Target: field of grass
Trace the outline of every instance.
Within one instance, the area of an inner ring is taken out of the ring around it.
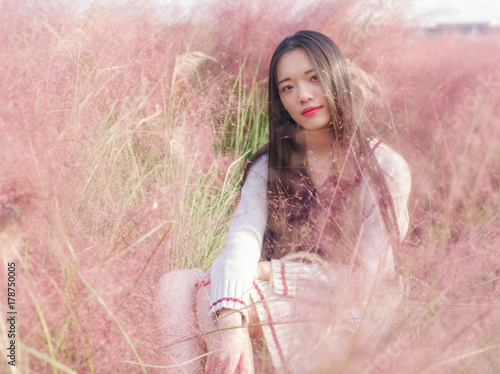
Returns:
[[[154,373],[162,355],[155,319],[156,282],[165,271],[188,267],[207,269],[222,249],[246,159],[266,141],[267,67],[275,47],[285,36],[303,28],[324,32],[334,39],[351,62],[357,99],[374,131],[405,157],[411,167],[410,231],[396,258],[406,286],[406,297],[391,336],[369,354],[353,354],[344,372],[393,373],[492,373],[500,371],[500,67],[500,38],[496,36],[428,36],[397,2],[315,1],[301,11],[293,1],[214,1],[175,22],[180,7],[155,7],[154,2],[101,2],[82,9],[68,3],[23,1],[0,1],[0,212],[15,204],[21,209],[21,218],[0,221],[1,347],[8,347],[7,296],[8,263],[16,262],[16,367],[19,373]],[[0,373],[16,373],[7,363],[6,348],[0,355]]]

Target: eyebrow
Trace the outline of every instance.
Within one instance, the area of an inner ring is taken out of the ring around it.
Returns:
[[[285,78],[281,80],[277,83],[278,86],[282,83],[286,81],[291,80],[290,78]],[[306,75],[310,73],[315,71],[315,69],[314,68],[309,70],[305,72],[304,71],[304,75]]]

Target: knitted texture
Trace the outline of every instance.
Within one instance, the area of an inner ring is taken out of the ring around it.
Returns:
[[[230,225],[227,243],[224,250],[215,261],[211,269],[212,299],[211,313],[224,308],[238,310],[248,319],[246,308],[250,303],[249,296],[260,255],[267,218],[266,190],[267,178],[267,156],[263,156],[251,166],[241,192],[241,197]],[[369,293],[377,277],[383,274],[384,278],[395,277],[393,254],[388,236],[378,208],[375,202],[375,195],[364,178],[361,188],[362,204],[362,223],[356,257],[363,264],[362,281],[364,289]],[[306,264],[287,261],[272,260],[273,271],[272,280],[274,294],[294,296],[303,287],[310,282],[320,283],[324,281],[341,287],[351,270],[349,264],[337,264],[324,268],[317,264]],[[393,202],[402,241],[406,234],[409,222],[407,202],[411,186],[410,172],[406,161],[392,149],[376,140],[372,140],[371,144],[376,158],[385,177]]]
[[[249,294],[260,255],[267,218],[266,188],[267,182],[267,157],[263,157],[253,164],[248,173],[247,178],[241,190],[241,197],[230,224],[227,243],[223,251],[214,262],[211,269],[211,298],[212,303],[211,312],[215,312],[224,308],[237,310],[241,311],[248,322],[246,307],[249,303]]]

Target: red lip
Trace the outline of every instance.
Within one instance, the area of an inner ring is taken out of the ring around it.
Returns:
[[[308,107],[304,109],[301,113],[302,115],[309,116],[313,115],[317,112],[323,107],[320,106],[317,106],[313,107]]]

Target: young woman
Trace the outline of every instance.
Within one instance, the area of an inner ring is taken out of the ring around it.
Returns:
[[[251,338],[264,340],[276,372],[319,372],[346,357],[349,349],[375,343],[389,328],[392,315],[401,298],[401,281],[394,268],[393,253],[408,230],[407,201],[410,189],[410,176],[407,164],[397,153],[377,139],[370,139],[363,135],[358,114],[354,110],[351,82],[346,61],[335,43],[325,35],[312,31],[300,31],[281,42],[271,60],[269,78],[269,143],[255,154],[246,168],[240,201],[231,222],[226,246],[207,273],[195,270],[179,270],[164,275],[160,282],[159,298],[166,351],[171,366],[177,365],[178,372],[245,373],[254,371]]]

